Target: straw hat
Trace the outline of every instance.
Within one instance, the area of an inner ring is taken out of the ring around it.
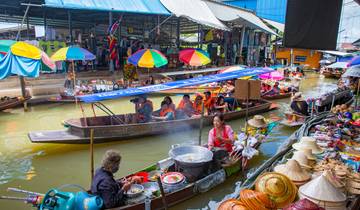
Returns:
[[[275,203],[277,208],[282,208],[293,202],[296,197],[297,192],[297,188],[295,185],[289,178],[282,174],[274,172],[267,172],[258,177],[255,182],[255,190],[259,192],[262,192],[268,194],[269,198]]]
[[[306,198],[305,198],[298,201],[283,209],[284,210],[326,210],[323,208],[318,206],[318,205]]]
[[[309,160],[316,160],[316,157],[313,155],[312,150],[313,149],[307,148],[303,148],[299,151],[302,151],[306,156]]]
[[[218,206],[217,210],[247,210],[247,209],[239,200],[235,199],[229,199],[224,201]]]
[[[323,149],[318,146],[315,139],[311,137],[302,137],[299,142],[293,144],[292,147],[297,150],[310,149],[312,149],[312,154],[319,154],[323,152]]]
[[[258,210],[267,209],[275,209],[275,204],[271,201],[273,200],[269,199],[268,195],[264,193],[251,190],[245,189],[240,192],[240,199],[244,206],[248,209],[260,209]]]
[[[265,122],[265,118],[261,115],[255,115],[253,118],[253,119],[248,120],[248,124],[253,127],[258,128],[262,128],[267,127],[267,123]]]
[[[301,92],[297,92],[292,96],[291,100],[294,101],[302,101],[303,100],[302,95],[302,93]]]
[[[310,164],[308,159],[305,154],[301,151],[295,151],[293,154],[292,158],[291,159],[295,160],[303,167],[307,169],[311,169],[313,167]]]
[[[312,200],[318,201],[335,202],[333,203],[340,202],[345,202],[346,200],[346,195],[341,192],[329,182],[327,178],[323,175],[320,175],[320,176],[316,178],[304,185],[299,188],[299,190],[300,198],[305,197],[304,196]]]
[[[301,168],[300,164],[295,160],[291,159],[285,164],[282,164],[275,167],[274,170],[276,172],[286,175],[290,180],[296,182],[300,182],[294,184],[304,184],[302,183],[311,179],[311,175],[308,172]]]

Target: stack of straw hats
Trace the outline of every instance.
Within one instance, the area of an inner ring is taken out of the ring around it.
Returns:
[[[360,193],[360,173],[351,173],[349,176],[349,177],[346,184],[346,188],[349,193],[359,195]]]
[[[315,139],[311,137],[302,137],[299,142],[293,144],[292,147],[296,150],[300,151],[306,149],[310,149],[312,150],[312,154],[319,154],[323,153],[324,150],[318,146]]]
[[[299,188],[299,197],[302,198],[306,198],[310,200],[320,206],[328,210],[342,210],[346,209],[346,195],[344,194],[332,185],[327,179],[324,175],[320,175],[320,176],[316,178],[304,185]]]
[[[240,192],[240,200],[247,209],[265,210],[270,209],[275,209],[275,205],[269,198],[267,194],[260,192],[259,192],[252,190],[245,189]]]
[[[288,205],[293,202],[296,197],[297,193],[297,188],[293,182],[286,176],[282,174],[274,172],[267,172],[258,177],[255,182],[255,190],[259,192],[266,193],[269,197],[275,204],[277,209],[278,208],[282,208]]]
[[[276,172],[286,175],[296,186],[300,186],[304,184],[309,181],[310,181],[311,177],[310,173],[303,169],[298,162],[298,161],[291,159],[285,164],[282,164],[275,167],[274,170]]]
[[[283,209],[284,210],[326,210],[323,208],[318,206],[318,205],[311,201],[305,198],[298,201]]]
[[[302,166],[300,167],[302,167],[306,169],[310,169],[312,168],[311,163],[308,158],[304,153],[303,151],[295,151],[293,154],[292,158],[290,159],[295,160]]]
[[[229,199],[223,202],[219,205],[218,210],[247,210],[249,209],[245,207],[239,200],[235,199]]]
[[[329,172],[326,173],[328,174],[325,174],[327,178],[332,178],[328,180],[334,185],[334,186],[339,188],[343,188],[344,184],[346,181],[346,179],[350,173],[351,169],[342,162],[338,160],[330,159],[325,159],[315,165],[314,169],[315,173],[321,174],[323,171],[327,171],[331,171],[331,175],[330,177]],[[337,185],[336,182],[340,182]]]

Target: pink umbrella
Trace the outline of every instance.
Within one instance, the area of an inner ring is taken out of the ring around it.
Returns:
[[[259,78],[262,79],[267,79],[278,80],[282,80],[284,79],[284,75],[281,73],[277,71],[274,71],[272,72],[260,75]]]

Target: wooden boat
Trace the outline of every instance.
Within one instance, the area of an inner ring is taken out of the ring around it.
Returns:
[[[268,100],[273,100],[280,99],[289,98],[291,97],[291,93],[290,92],[288,93],[282,93],[275,95],[268,95],[262,96],[263,99]]]
[[[28,96],[24,98],[22,97],[15,97],[2,101],[0,101],[0,111],[5,110],[11,108],[13,108],[22,104],[26,101],[30,99],[31,97],[32,96]]]
[[[167,121],[143,123],[123,123],[132,118],[131,114],[129,115],[103,116],[84,118],[65,120],[65,124],[68,126],[67,130],[47,131],[40,131],[30,132],[28,135],[30,139],[33,143],[65,143],[70,144],[89,143],[90,135],[90,130],[94,129],[94,143],[100,143],[133,138],[144,136],[154,135],[184,130],[199,126],[200,118],[196,117],[192,118]],[[249,115],[253,115],[271,110],[271,102],[264,100],[256,100],[254,106],[249,107],[248,111]],[[246,115],[246,105],[241,105],[240,110],[228,112],[224,114],[225,120],[237,119]],[[213,116],[204,116],[203,123],[207,125],[211,124]],[[238,104],[242,104],[239,100]]]
[[[327,71],[323,71],[322,74],[323,74],[325,78],[334,78],[334,77],[332,73],[333,72]]]
[[[303,125],[305,122],[307,117],[305,116],[294,113],[285,113],[285,119],[284,119],[279,123],[281,124],[288,127],[297,127]]]

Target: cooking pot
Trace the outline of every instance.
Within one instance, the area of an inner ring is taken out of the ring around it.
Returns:
[[[185,145],[187,146],[173,146],[173,147],[169,152],[169,156],[173,159],[178,163],[184,166],[191,167],[197,167],[203,165],[212,161],[213,157],[213,153],[205,147],[199,146]]]

